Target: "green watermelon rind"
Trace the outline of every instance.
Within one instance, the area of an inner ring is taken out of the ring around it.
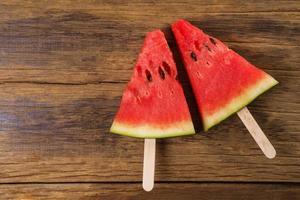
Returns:
[[[209,116],[207,117],[203,116],[203,121],[204,131],[208,131],[211,128],[217,125],[221,122],[237,112],[249,104],[255,99],[259,96],[267,91],[279,83],[279,82],[272,77],[266,74],[266,78],[251,86],[253,87],[246,89],[245,90],[242,95],[238,96],[225,106],[225,108],[219,109],[223,112],[220,114],[214,114],[213,113],[214,117]],[[209,123],[207,119],[209,119]]]
[[[135,125],[129,126],[123,123],[119,122],[113,122],[112,126],[111,127],[110,132],[121,135],[126,136],[137,138],[148,138],[146,139],[155,138],[163,138],[176,137],[190,135],[196,134],[195,133],[194,127],[192,121],[187,121],[185,122],[173,123],[173,125],[170,125],[169,128],[156,128],[149,126],[146,125],[142,126]]]

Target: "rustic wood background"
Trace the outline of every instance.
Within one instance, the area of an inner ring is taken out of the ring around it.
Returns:
[[[0,199],[183,199],[300,199],[300,1],[240,1],[236,0],[208,1],[193,0],[189,1],[119,1],[115,0],[97,1],[66,1],[31,1],[1,0],[0,5]],[[146,32],[159,28],[165,32],[181,72],[182,66],[168,25],[179,18],[185,18],[214,36],[219,38],[254,64],[261,67],[277,79],[280,84],[250,104],[249,108],[277,150],[277,157],[272,160],[265,158],[237,116],[232,117],[205,134],[199,127],[193,99],[184,72],[180,73],[185,86],[198,132],[196,136],[158,140],[156,170],[156,187],[151,193],[144,192],[141,186],[142,172],[143,140],[109,134],[108,130],[119,104],[122,91],[130,77],[138,53],[140,49]]]

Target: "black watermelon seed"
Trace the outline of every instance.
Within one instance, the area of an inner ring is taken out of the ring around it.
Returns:
[[[209,38],[211,42],[212,43],[215,45],[216,45],[216,41],[212,38],[211,37]]]
[[[161,67],[159,67],[158,71],[161,79],[164,80],[165,78],[165,74]]]
[[[209,51],[211,52],[211,48],[209,46],[205,45],[205,48]]]
[[[169,76],[170,74],[171,76],[171,70],[169,64],[167,62],[163,61],[162,66]]]
[[[193,60],[196,61],[197,61],[197,57],[195,53],[193,52],[191,52],[191,55],[190,55]]]
[[[152,76],[149,70],[147,68],[145,71],[146,77],[149,83],[150,82],[152,81]]]

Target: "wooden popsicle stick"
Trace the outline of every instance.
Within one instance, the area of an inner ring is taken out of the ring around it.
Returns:
[[[268,139],[257,123],[253,116],[251,114],[247,107],[244,107],[243,109],[238,112],[237,113],[239,117],[242,121],[252,136],[267,158],[271,159],[275,157],[276,156],[276,152],[273,146]]]
[[[143,173],[143,189],[148,192],[152,190],[154,186],[154,182],[155,164],[155,156],[156,144],[156,140],[154,139],[145,139],[144,146],[144,154]]]

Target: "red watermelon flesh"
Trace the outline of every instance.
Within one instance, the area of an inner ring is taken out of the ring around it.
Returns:
[[[217,124],[245,106],[258,96],[278,83],[278,82],[269,75],[251,64],[238,54],[229,48],[219,40],[206,34],[201,30],[184,20],[180,20],[172,25],[172,30],[174,34],[182,56],[184,63],[187,72],[194,92],[205,130]]]
[[[195,133],[189,110],[181,85],[176,78],[177,76],[177,69],[164,35],[160,30],[156,30],[147,34],[143,47],[136,63],[132,77],[123,94],[120,106],[111,128],[111,132],[132,137],[147,138],[160,138],[187,135]]]

